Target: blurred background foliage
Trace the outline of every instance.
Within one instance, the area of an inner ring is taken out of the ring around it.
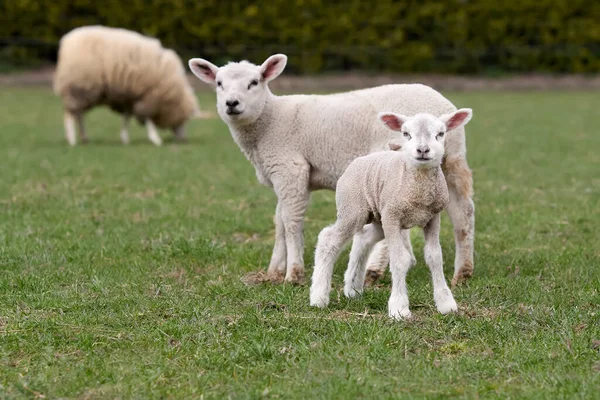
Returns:
[[[218,64],[231,60],[247,59],[258,63],[272,53],[283,52],[289,56],[288,71],[298,73],[309,73],[350,70],[398,72],[418,72],[495,74],[516,72],[591,73],[600,72],[600,0],[509,0],[501,1],[445,0],[402,1],[384,0],[371,1],[285,0],[251,1],[221,0],[0,0],[0,64],[14,66],[31,66],[54,61],[59,38],[74,27],[96,24],[128,28],[160,39],[165,46],[173,48],[185,59],[191,56],[204,57]]]

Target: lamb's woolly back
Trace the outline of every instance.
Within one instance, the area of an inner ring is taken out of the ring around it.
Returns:
[[[185,76],[185,70],[180,59],[172,50],[164,49],[158,39],[151,38],[124,29],[99,26],[88,26],[74,29],[61,39],[54,85],[55,92],[62,97],[66,109],[79,111],[88,109],[99,103],[108,105],[117,111],[132,113],[139,118],[152,118],[158,126],[173,128],[191,118],[198,109],[197,101]]]

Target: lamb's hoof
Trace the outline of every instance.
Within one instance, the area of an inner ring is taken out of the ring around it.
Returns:
[[[310,306],[314,307],[323,308],[327,307],[329,302],[329,297],[328,295],[320,294],[315,294],[311,293],[310,296]]]
[[[294,264],[290,272],[285,278],[285,282],[291,283],[297,285],[303,285],[305,282],[305,272],[303,267],[299,265],[295,264]]]
[[[375,269],[368,269],[366,273],[365,280],[365,286],[372,286],[376,284],[378,280],[380,280],[384,275],[385,270]]]
[[[351,286],[345,286],[344,289],[344,293],[346,297],[350,298],[354,298],[361,295],[362,294],[362,290],[356,290],[353,286],[349,285]]]
[[[396,309],[392,310],[391,308],[389,311],[389,317],[392,319],[399,321],[411,319],[412,315],[408,307],[402,307],[404,308]]]
[[[285,275],[285,271],[276,270],[274,271],[268,271],[267,274],[267,280],[271,282],[273,284],[280,284],[284,282]]]
[[[471,263],[465,263],[455,274],[451,282],[451,287],[453,288],[458,285],[463,283],[467,280],[472,277],[473,273],[473,267]]]
[[[454,299],[450,300],[437,305],[437,310],[443,315],[449,314],[449,313],[458,311],[458,307]]]

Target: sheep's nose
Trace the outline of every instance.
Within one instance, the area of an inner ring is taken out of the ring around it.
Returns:
[[[226,101],[226,105],[231,108],[236,107],[238,104],[239,106],[239,101],[234,99],[235,100],[228,100]]]
[[[430,148],[427,146],[421,146],[417,148],[417,153],[422,154],[428,154],[430,152]]]

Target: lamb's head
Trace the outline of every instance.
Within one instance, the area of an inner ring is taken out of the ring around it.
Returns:
[[[216,87],[217,99],[217,109],[220,116],[226,124],[245,125],[252,123],[258,119],[262,113],[270,93],[268,82],[276,78],[285,68],[287,61],[287,57],[281,53],[269,57],[262,65],[258,66],[246,61],[230,63],[220,68],[202,58],[194,58],[189,61],[189,66],[192,71],[199,79]]]
[[[389,143],[390,149],[401,152],[408,163],[423,167],[436,167],[440,165],[444,154],[444,144],[446,132],[450,131],[465,125],[472,117],[472,110],[465,108],[452,113],[443,115],[438,118],[431,114],[421,113],[410,117],[388,112],[383,112],[378,115],[379,119],[392,130],[402,133],[402,137],[395,139]]]

